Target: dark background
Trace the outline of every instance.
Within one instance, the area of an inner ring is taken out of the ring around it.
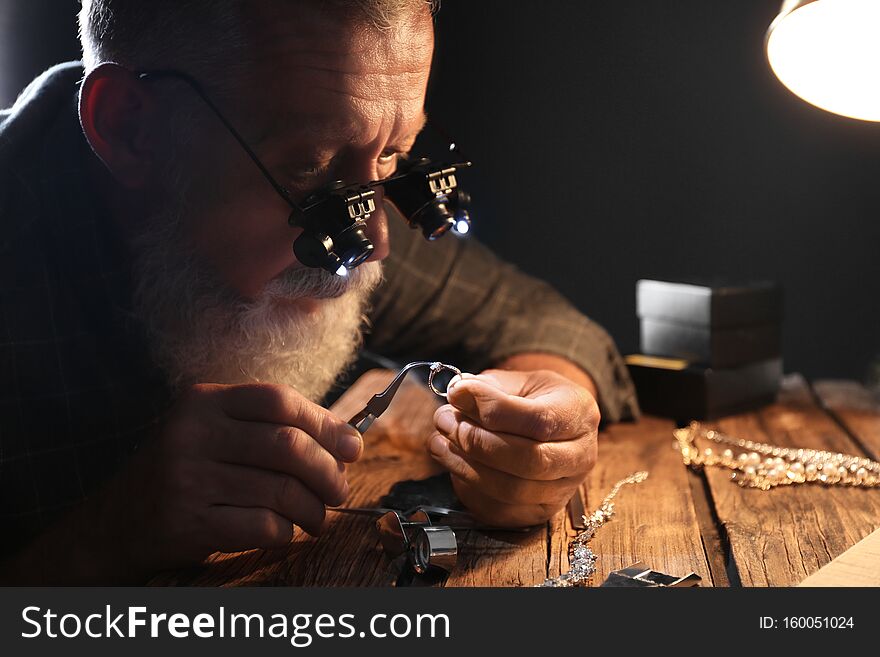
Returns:
[[[785,368],[814,377],[864,377],[880,347],[880,278],[876,255],[880,242],[880,187],[877,183],[880,125],[842,118],[817,110],[788,93],[768,70],[763,51],[763,35],[781,3],[775,0],[594,2],[547,0],[445,0],[438,21],[438,50],[427,110],[455,136],[477,167],[465,178],[475,197],[476,235],[519,266],[552,282],[580,308],[609,329],[624,352],[637,350],[638,328],[634,307],[635,280],[643,277],[673,280],[696,277],[730,281],[773,279],[786,289]],[[78,57],[75,21],[77,0],[0,0],[0,103],[7,104],[36,73],[55,62]]]

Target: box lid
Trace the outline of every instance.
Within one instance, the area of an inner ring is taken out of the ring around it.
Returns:
[[[637,313],[640,318],[651,318],[703,326],[723,328],[780,322],[782,317],[782,290],[778,284],[771,282],[759,282],[736,285],[718,284],[704,284],[692,282],[676,282],[642,279],[637,282]]]
[[[635,385],[641,409],[648,414],[671,418],[683,424],[691,420],[712,419],[757,408],[771,402],[778,390],[783,374],[783,363],[781,358],[775,358],[732,369],[715,369],[693,364],[677,359],[667,359],[635,354],[627,356],[625,360]]]

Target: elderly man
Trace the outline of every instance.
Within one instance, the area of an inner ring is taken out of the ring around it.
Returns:
[[[0,473],[4,582],[137,582],[162,569],[196,562],[212,552],[285,545],[297,526],[314,535],[320,531],[327,506],[342,504],[348,492],[345,467],[364,451],[360,434],[319,404],[358,352],[367,314],[366,346],[392,358],[442,359],[478,372],[454,383],[426,447],[451,476],[459,498],[478,516],[509,527],[541,522],[561,508],[595,462],[598,422],[637,414],[631,385],[611,339],[548,287],[501,262],[476,242],[449,237],[428,243],[381,193],[366,230],[373,256],[344,277],[300,263],[290,247],[302,229],[287,224],[291,209],[269,180],[300,201],[335,179],[357,184],[390,176],[426,123],[423,105],[433,49],[433,7],[424,0],[156,0],[85,1],[80,17],[84,62],[55,66],[32,83],[1,117],[0,250]],[[189,77],[141,74],[158,70],[183,72]]]

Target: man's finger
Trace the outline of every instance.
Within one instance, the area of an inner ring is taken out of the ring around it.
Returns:
[[[474,421],[488,430],[514,434],[544,441],[569,439],[587,432],[592,424],[597,424],[594,411],[595,403],[589,397],[589,393],[574,385],[559,385],[533,399],[509,394],[492,383],[474,377],[461,379],[448,392],[448,402]]]
[[[468,460],[460,450],[441,434],[436,434],[430,438],[429,447],[432,457],[436,460],[454,475],[480,490],[485,495],[505,504],[519,505],[540,504],[562,505],[571,496],[571,490],[581,482],[582,477],[570,478],[562,478],[552,481],[539,481],[520,478],[494,469],[477,462]]]
[[[296,427],[310,435],[335,457],[346,462],[352,462],[358,459],[362,451],[362,438],[358,431],[326,409],[307,400],[289,386],[270,384],[246,384],[218,387],[217,395],[222,410],[230,418],[245,421],[261,422]]]
[[[564,477],[584,475],[596,461],[595,436],[588,433],[576,439],[561,441],[539,441],[509,433],[488,431],[449,405],[444,405],[435,412],[435,425],[439,431],[461,450],[468,458],[493,468],[523,478],[548,481]]]
[[[208,492],[208,499],[212,501],[212,505],[264,508],[274,511],[292,523],[298,525],[314,536],[320,532],[325,517],[325,504],[297,478],[275,472],[231,464],[212,463],[207,466],[209,470],[209,479],[214,489]]]
[[[300,481],[327,505],[336,505],[342,502],[347,494],[347,485],[343,465],[311,436],[301,429],[283,425],[227,420],[216,433],[207,449],[210,457],[216,461],[262,469],[292,476]]]

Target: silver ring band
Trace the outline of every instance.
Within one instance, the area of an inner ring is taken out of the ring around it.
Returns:
[[[457,375],[461,375],[461,370],[453,366],[437,362],[433,362],[430,367],[430,372],[428,380],[428,384],[431,390],[437,395],[444,398],[447,398],[447,393],[439,391],[434,385],[434,378],[436,374],[444,370],[448,370],[453,372]]]

